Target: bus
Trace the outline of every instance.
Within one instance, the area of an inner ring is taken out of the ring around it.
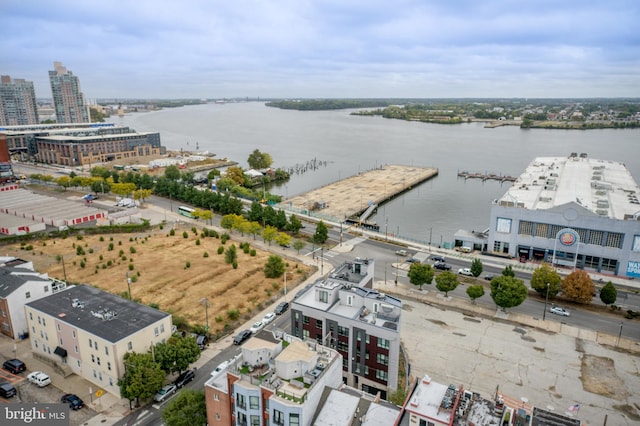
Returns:
[[[0,162],[0,183],[5,184],[3,183],[8,183],[15,182],[16,179],[12,169],[12,166],[10,162]]]
[[[184,206],[179,206],[178,209],[178,213],[181,215],[191,218],[193,218],[193,213],[195,210],[195,209]]]

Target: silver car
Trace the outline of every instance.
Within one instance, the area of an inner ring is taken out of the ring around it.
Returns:
[[[569,311],[561,307],[555,306],[554,306],[550,308],[550,312],[557,315],[569,317],[570,315]]]
[[[157,402],[162,402],[167,399],[173,394],[176,392],[177,388],[174,384],[168,384],[164,386],[163,387],[163,388],[158,391],[154,397],[154,401]]]

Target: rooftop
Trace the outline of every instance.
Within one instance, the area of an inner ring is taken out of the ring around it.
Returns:
[[[40,276],[36,273],[27,269],[10,267],[0,267],[0,298],[5,298],[18,289],[27,281],[41,281],[45,283],[49,283],[49,280]]]
[[[123,298],[86,285],[78,285],[27,304],[27,306],[54,317],[60,321],[104,339],[110,342],[115,343],[171,315],[161,311]]]
[[[599,216],[620,220],[625,220],[638,215],[640,211],[640,189],[625,165],[619,162],[587,158],[587,154],[572,153],[569,157],[539,157],[534,159],[497,203],[506,206],[514,206],[534,210],[546,210],[569,203],[575,203]]]

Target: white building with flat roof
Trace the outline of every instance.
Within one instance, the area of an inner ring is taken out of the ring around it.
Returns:
[[[548,261],[555,265],[575,267],[595,272],[601,272],[631,277],[640,277],[640,189],[623,163],[607,160],[591,159],[585,154],[572,153],[569,157],[541,157],[534,159],[506,193],[499,200],[494,200],[491,210],[486,251],[520,258],[524,260]]]

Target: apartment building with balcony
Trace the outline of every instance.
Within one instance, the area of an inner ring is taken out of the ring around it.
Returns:
[[[13,79],[9,76],[3,74],[0,78],[0,126],[15,125],[22,125],[39,124],[39,119],[34,86],[33,82],[22,79]]]
[[[304,340],[311,339],[339,352],[342,357],[343,382],[347,385],[374,395],[379,394],[381,398],[387,400],[388,392],[397,390],[398,380],[398,366],[400,355],[400,323],[402,307],[402,300],[372,289],[375,260],[357,258],[350,262],[346,262],[297,295],[291,303],[291,329],[293,335]]]
[[[64,67],[60,61],[54,63],[54,70],[49,70],[49,77],[56,116],[57,123],[90,123],[90,118],[89,107],[80,88],[80,83],[78,77]]]

